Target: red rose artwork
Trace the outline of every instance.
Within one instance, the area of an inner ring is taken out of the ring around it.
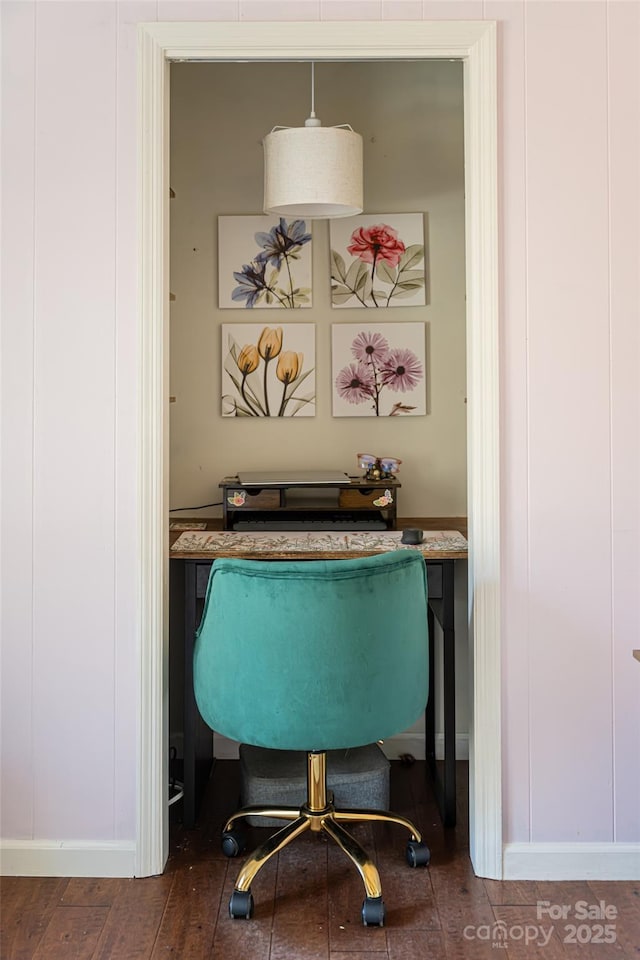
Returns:
[[[362,227],[353,232],[350,243],[347,248],[348,252],[361,260],[375,265],[378,260],[385,260],[395,268],[406,249],[404,243],[398,239],[397,230],[385,224],[378,224],[368,228]]]
[[[425,305],[425,278],[422,214],[393,214],[342,219],[331,222],[331,259],[332,305],[336,307],[348,307],[383,308],[391,306]],[[351,256],[351,263],[347,262],[346,256]]]

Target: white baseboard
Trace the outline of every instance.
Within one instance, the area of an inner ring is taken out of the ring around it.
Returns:
[[[417,760],[425,760],[425,744],[423,735],[413,732],[405,732],[385,740],[381,745],[384,753],[390,759],[396,759],[405,754],[410,754]],[[214,755],[219,760],[238,759],[238,743],[214,733]],[[469,754],[469,739],[468,734],[457,734],[456,739],[456,757],[460,760],[468,760]],[[444,738],[442,734],[437,734],[435,739],[436,753],[437,760],[443,759]]]
[[[122,841],[104,842],[25,840],[0,840],[0,876],[62,877],[133,877],[135,873],[135,843]]]
[[[503,880],[556,880],[560,881],[577,880],[640,880],[640,843],[574,842],[540,842],[536,843],[507,843],[503,849]]]

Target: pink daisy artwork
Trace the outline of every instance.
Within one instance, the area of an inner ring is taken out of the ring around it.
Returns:
[[[426,367],[424,322],[403,323],[395,322],[365,325],[347,324],[333,324],[332,332],[333,416],[338,417],[413,416],[426,414]]]

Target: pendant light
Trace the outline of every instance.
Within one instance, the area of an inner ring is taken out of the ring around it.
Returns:
[[[319,219],[332,219],[357,215],[363,211],[362,137],[347,124],[324,128],[315,114],[314,67],[311,63],[311,112],[303,127],[275,127],[264,139],[264,212],[289,217]]]

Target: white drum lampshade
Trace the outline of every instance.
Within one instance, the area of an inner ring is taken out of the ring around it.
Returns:
[[[315,64],[311,62],[311,112],[303,127],[276,127],[263,139],[264,155],[264,212],[285,217],[327,219],[354,216],[363,211],[363,139],[347,124],[324,128],[315,113]]]
[[[264,139],[264,212],[289,217],[307,217],[313,219],[332,219],[357,215],[363,211],[363,150],[362,137],[347,126],[322,127],[313,114],[303,127],[275,128]]]

